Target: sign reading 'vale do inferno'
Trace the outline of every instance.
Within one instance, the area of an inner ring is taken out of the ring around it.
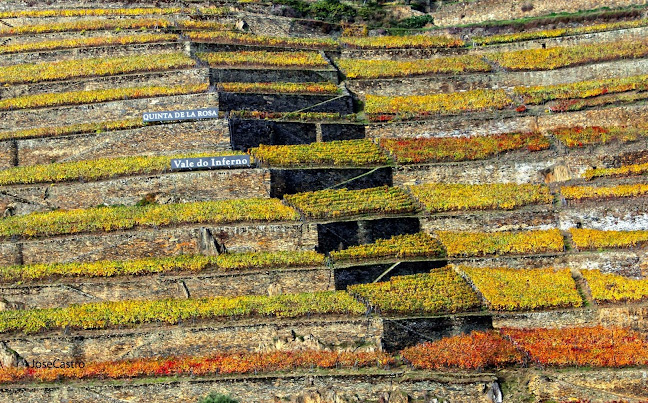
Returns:
[[[204,169],[225,168],[248,167],[250,166],[250,155],[241,155],[226,156],[210,157],[191,158],[171,159],[171,170],[189,170]]]
[[[187,120],[210,119],[218,118],[218,107],[209,108],[186,110],[171,111],[151,112],[147,112],[143,114],[143,122],[169,121]]]

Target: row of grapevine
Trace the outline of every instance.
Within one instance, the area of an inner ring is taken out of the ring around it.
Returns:
[[[340,314],[355,316],[365,313],[365,306],[357,301],[344,291],[324,291],[315,293],[284,294],[273,296],[253,296],[176,299],[167,299],[150,301],[140,300],[131,300],[80,304],[61,308],[52,308],[8,311],[0,311],[0,333],[15,332],[34,333],[52,329],[72,328],[81,329],[98,329],[116,326],[131,326],[147,323],[166,323],[173,324],[192,319],[213,319],[251,317],[268,317],[291,318],[311,315]]]
[[[0,383],[36,382],[47,383],[65,380],[100,379],[128,379],[148,377],[189,376],[205,376],[319,369],[361,368],[380,369],[390,366],[402,366],[404,362],[418,369],[446,369],[450,368],[471,369],[499,368],[525,365],[529,356],[531,361],[539,364],[560,367],[582,366],[595,367],[622,367],[648,364],[646,352],[647,342],[641,335],[628,329],[618,328],[590,327],[591,328],[537,329],[522,330],[506,329],[499,331],[476,332],[466,335],[454,336],[404,349],[398,356],[380,352],[336,352],[308,350],[291,352],[276,351],[263,353],[235,352],[220,353],[203,357],[140,358],[105,362],[96,362],[80,365],[74,362],[54,368],[4,368],[0,370]]]
[[[115,130],[121,130],[139,128],[147,126],[141,119],[125,119],[127,120],[105,121],[68,125],[62,126],[40,127],[9,131],[0,132],[0,141],[9,140],[38,138],[64,136],[75,134],[98,133]]]
[[[279,351],[263,353],[237,352],[225,352],[203,357],[187,357],[145,358],[104,362],[93,362],[80,366],[72,362],[67,366],[56,368],[6,368],[0,369],[0,384],[23,382],[50,382],[68,380],[95,379],[126,379],[169,376],[206,376],[257,373],[319,369],[334,369],[383,368],[395,363],[394,357],[384,352],[340,352],[305,350],[290,352]]]
[[[225,66],[229,67],[238,66],[253,67],[276,68],[326,68],[330,64],[319,52],[308,52],[304,51],[296,52],[245,51],[229,52],[224,51],[222,52],[197,53],[196,56],[213,67],[218,67]]]
[[[0,67],[0,83],[4,85],[26,83],[36,83],[57,80],[64,80],[74,78],[93,77],[143,72],[173,70],[194,67],[196,62],[191,58],[179,52],[177,53],[158,53],[143,55],[64,60],[55,62],[31,64],[22,64]]]
[[[194,84],[171,86],[154,86],[136,87],[116,88],[96,90],[63,92],[61,93],[46,93],[22,96],[0,100],[0,111],[40,108],[95,103],[127,99],[133,99],[154,97],[203,93],[207,91],[209,85],[206,83],[201,84]]]
[[[541,308],[581,307],[583,303],[569,269],[561,269],[557,270],[552,268],[540,269],[486,268],[477,267],[460,266],[457,268],[465,273],[474,285],[483,295],[487,302],[490,309],[500,311],[535,310]]]
[[[481,304],[476,294],[464,279],[450,267],[432,270],[431,273],[392,277],[388,282],[366,284],[359,284],[348,287],[348,292],[364,301],[384,314],[433,314],[462,312],[479,310]]]
[[[159,174],[171,171],[171,160],[178,158],[189,158],[213,156],[224,156],[238,154],[234,151],[217,151],[215,152],[204,152],[200,153],[156,156],[140,156],[101,158],[85,161],[64,162],[49,164],[22,166],[0,170],[0,185],[67,182],[80,180],[89,181],[94,181],[128,175],[153,174]]]
[[[369,140],[364,139],[360,140],[353,140],[321,142],[304,145],[262,145],[249,151],[253,156],[261,162],[273,166],[298,166],[311,165],[320,166],[324,165],[353,166],[361,166],[384,165],[390,162],[388,158],[376,144]]]
[[[276,93],[287,94],[293,93],[298,94],[337,94],[341,92],[341,88],[333,83],[318,83],[320,82],[306,83],[276,82],[257,82],[253,83],[237,82],[223,82],[218,84],[219,89],[226,92],[247,93],[265,93],[272,94]]]
[[[510,210],[531,204],[552,204],[553,196],[547,186],[541,185],[506,183],[469,185],[471,184],[454,184],[437,183],[433,184],[408,186],[414,197],[424,204],[425,208],[432,213],[436,212],[466,210],[482,210],[499,209]]]
[[[610,186],[564,186],[560,188],[560,193],[565,199],[577,201],[589,199],[608,199],[624,197],[631,197],[642,196],[648,194],[648,184],[637,183],[635,184],[626,184]]]
[[[450,115],[468,112],[477,112],[516,108],[519,113],[527,110],[525,104],[538,105],[557,100],[569,103],[567,110],[575,110],[588,104],[579,105],[573,102],[606,94],[619,94],[634,91],[644,92],[648,87],[648,76],[644,75],[584,81],[566,84],[531,86],[516,86],[511,94],[501,89],[479,89],[466,91],[427,95],[387,96],[366,94],[365,111],[370,120],[378,121],[420,119],[433,115]],[[559,104],[554,111],[558,112],[567,107]],[[601,98],[601,104],[617,101]]]
[[[549,70],[578,65],[613,60],[632,58],[641,58],[648,55],[648,42],[639,40],[633,41],[627,40],[617,42],[599,43],[592,45],[585,45],[547,48],[543,49],[531,49],[483,54],[474,54],[440,57],[431,59],[403,60],[341,59],[335,61],[348,79],[369,79],[403,77],[434,74],[456,74],[492,71],[491,63],[509,71]]]
[[[443,247],[437,239],[425,233],[419,233],[412,235],[397,235],[389,239],[380,239],[371,244],[352,246],[346,249],[338,251],[334,251],[329,254],[334,261],[340,261],[370,259],[393,258],[397,259],[419,257],[440,258],[446,256]]]
[[[118,35],[101,37],[77,37],[73,38],[11,44],[0,45],[0,54],[10,54],[24,52],[33,52],[66,49],[105,46],[131,45],[140,44],[168,42],[176,42],[180,37],[176,34],[155,33],[157,34],[143,33],[139,34]]]
[[[417,209],[416,203],[401,188],[384,186],[380,187],[359,190],[335,189],[301,193],[284,196],[285,200],[304,214],[307,218],[315,219],[348,217],[362,215],[415,213]]]
[[[337,47],[337,43],[334,39],[324,38],[283,37],[262,35],[252,35],[238,32],[226,31],[217,31],[213,32],[205,31],[189,31],[184,34],[191,40],[197,42],[209,42],[229,44],[254,45],[259,46],[288,47],[292,47],[309,49],[327,49]]]
[[[277,199],[252,198],[188,203],[157,205],[101,207],[63,211],[42,212],[10,217],[0,220],[0,238],[19,237],[48,236],[62,234],[71,234],[98,231],[112,231],[144,227],[154,227],[194,223],[228,223],[248,221],[293,221],[299,219],[299,214],[293,209],[283,204]]]
[[[402,357],[418,369],[437,369],[450,368],[473,369],[496,368],[525,364],[528,358],[533,362],[542,366],[565,367],[624,367],[648,364],[648,341],[640,333],[624,328],[620,328],[596,326],[553,329],[503,329],[499,331],[474,332],[469,335],[456,336],[415,346],[401,351]]]
[[[192,255],[185,255],[139,259],[135,260],[108,260],[89,262],[50,263],[7,266],[0,267],[0,281],[7,283],[18,283],[66,277],[93,277],[136,276],[160,273],[189,272],[196,273],[211,269],[223,272],[230,272],[254,269],[277,269],[293,267],[320,266],[325,263],[325,256],[313,251],[267,251],[265,252],[227,253],[216,256]]]
[[[9,10],[0,12],[0,18],[4,19],[19,18],[35,18],[58,17],[80,17],[99,16],[103,17],[112,16],[128,16],[159,15],[196,14],[200,15],[217,16],[224,15],[228,10],[223,7],[198,7],[192,8],[170,7],[135,7],[133,8],[73,8],[71,9],[63,8],[36,10]]]

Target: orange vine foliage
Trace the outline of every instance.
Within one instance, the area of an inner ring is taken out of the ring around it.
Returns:
[[[503,334],[511,338],[517,345],[523,349],[537,362],[544,365],[561,366],[622,367],[648,364],[648,341],[639,333],[625,328],[607,328],[600,326],[594,327],[567,328],[557,329],[503,329]]]
[[[473,332],[469,335],[454,336],[404,349],[400,354],[417,369],[442,369],[446,368],[479,369],[494,367],[498,368],[510,365],[524,364],[524,357],[511,343],[503,338],[496,332],[491,331],[487,332]]]
[[[395,360],[391,355],[381,352],[345,352],[308,351],[255,353],[244,352],[236,353],[223,353],[205,357],[146,358],[86,364],[82,367],[64,368],[0,368],[0,383],[31,382],[50,382],[62,380],[89,379],[124,379],[144,377],[175,376],[193,376],[239,374],[282,371],[317,368],[341,368],[382,367],[393,364]]]

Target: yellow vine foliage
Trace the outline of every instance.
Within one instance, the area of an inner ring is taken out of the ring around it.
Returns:
[[[479,309],[480,301],[476,294],[464,279],[448,266],[440,269],[433,269],[430,273],[392,277],[389,281],[369,284],[359,284],[348,287],[348,292],[367,301],[372,306],[377,308],[384,313],[415,314],[426,314],[449,313],[472,311]]]
[[[410,186],[409,189],[416,198],[423,203],[428,211],[433,212],[464,210],[504,209],[509,210],[530,204],[545,204],[553,202],[553,198],[548,187],[543,185],[504,183],[482,184],[456,184],[434,183],[430,184]]]
[[[574,245],[581,249],[623,248],[630,247],[645,246],[648,241],[648,231],[639,230],[633,231],[606,231],[582,228],[571,228],[569,231],[571,235]]]
[[[62,126],[44,127],[33,128],[14,131],[10,131],[0,132],[0,141],[4,140],[33,138],[52,137],[72,134],[91,133],[96,133],[105,131],[129,129],[143,127],[148,124],[141,121],[143,119],[127,119],[116,121],[106,121],[94,123],[86,123]]]
[[[199,32],[190,31],[183,34],[193,41],[241,44],[286,47],[296,47],[317,49],[328,48],[332,48],[337,46],[337,42],[329,38],[306,38],[257,35],[228,31],[211,32],[207,31]]]
[[[195,319],[216,319],[226,317],[248,317],[252,316],[273,317],[298,317],[313,314],[335,314],[358,315],[365,312],[365,306],[357,301],[344,291],[325,291],[316,293],[285,294],[274,296],[256,296],[222,297],[195,299],[169,299],[150,301],[129,300],[114,302],[104,302],[73,305],[63,308],[57,308],[5,311],[0,312],[0,333],[19,331],[26,333],[35,333],[41,331],[68,327],[84,329],[95,329],[126,325],[130,326],[143,323],[165,322],[171,324],[175,324],[182,320]]]
[[[436,114],[450,114],[471,111],[480,111],[490,109],[502,109],[514,103],[503,90],[478,89],[462,92],[456,92],[444,94],[400,96],[382,96],[369,94],[366,96],[365,111],[368,115],[377,114],[398,114],[404,117],[420,116]]]
[[[465,46],[465,44],[461,39],[453,37],[436,36],[428,35],[408,35],[406,36],[387,36],[365,37],[342,37],[339,41],[342,45],[353,48],[368,49],[383,49],[406,48],[452,48]]]
[[[648,163],[641,164],[637,164],[627,165],[616,168],[599,168],[593,169],[591,168],[587,169],[583,175],[584,178],[590,180],[594,178],[603,177],[619,177],[639,175],[643,175],[648,173]]]
[[[320,266],[325,263],[325,256],[314,251],[274,251],[270,252],[264,251],[260,252],[238,253],[227,253],[218,255],[215,259],[219,270],[228,271],[232,270],[277,268],[315,266]]]
[[[285,200],[303,213],[307,218],[319,219],[371,214],[394,214],[415,212],[417,208],[415,202],[401,188],[385,186],[358,190],[334,189],[300,193],[284,196]]]
[[[538,230],[514,232],[507,231],[495,232],[461,232],[441,231],[435,232],[445,247],[449,257],[475,257],[492,255],[527,254],[534,254],[548,252],[562,252],[564,248],[564,239],[558,228],[548,230]]]
[[[106,58],[105,57],[97,58],[79,59],[33,64],[22,64],[0,67],[0,84],[34,83],[48,81],[87,77],[116,75],[136,72],[159,71],[187,68],[195,66],[195,61],[182,53],[166,53]]]
[[[225,82],[217,84],[223,91],[241,93],[280,93],[311,94],[336,94],[340,92],[340,87],[332,83],[327,82],[325,83],[303,83],[281,82],[270,82],[266,83],[260,82],[249,83],[241,82]]]
[[[119,88],[99,90],[78,91],[59,93],[47,93],[23,96],[14,98],[8,98],[0,101],[0,111],[20,109],[26,109],[70,105],[88,104],[125,99],[131,99],[199,93],[207,91],[208,87],[207,83],[202,84],[182,85],[168,87],[164,86],[155,86],[137,87]]]
[[[0,238],[15,236],[28,237],[101,231],[112,231],[130,229],[137,227],[153,227],[197,223],[227,223],[251,221],[293,221],[299,219],[299,214],[291,208],[283,204],[277,199],[252,198],[162,205],[130,206],[100,207],[95,208],[33,213],[20,216],[12,216],[0,221]]]
[[[5,185],[74,181],[79,180],[92,181],[128,175],[145,174],[158,174],[169,172],[171,167],[171,160],[177,158],[188,158],[214,156],[233,155],[238,152],[232,151],[207,152],[166,156],[136,156],[109,158],[102,158],[78,161],[26,166],[22,166],[0,170],[0,186]]]
[[[594,126],[586,127],[577,126],[573,127],[564,127],[550,130],[549,133],[556,137],[568,147],[572,148],[577,147],[581,147],[592,144],[607,144],[614,141],[625,142],[634,141],[644,137],[648,136],[648,131],[646,128],[632,127],[604,127]]]
[[[423,232],[412,235],[396,235],[389,239],[380,239],[370,244],[352,246],[346,249],[338,251],[332,251],[330,254],[331,258],[337,261],[346,260],[358,260],[370,258],[408,258],[425,256],[426,257],[442,257],[446,254],[439,241],[428,234]]]
[[[525,103],[534,104],[542,104],[549,101],[559,99],[589,98],[609,93],[618,93],[637,90],[644,91],[648,88],[648,75],[637,75],[639,76],[621,77],[608,79],[583,81],[567,84],[560,84],[545,86],[537,86],[525,87],[519,86],[514,88],[515,94],[522,97]]]
[[[480,55],[459,55],[461,56],[443,57],[430,59],[407,61],[385,60],[343,59],[336,60],[336,63],[341,69],[348,79],[365,79],[380,78],[403,77],[428,74],[458,73],[477,72],[487,72],[491,70],[490,65],[484,61]]]
[[[0,281],[5,283],[14,282],[21,282],[63,277],[102,277],[144,275],[156,273],[164,273],[188,271],[193,272],[199,272],[209,269],[214,269],[220,271],[235,271],[255,269],[280,269],[290,267],[320,266],[324,264],[324,255],[311,251],[275,251],[269,252],[225,253],[217,256],[185,255],[157,258],[150,258],[121,261],[114,261],[108,260],[88,262],[54,263],[6,266],[0,267]]]
[[[633,279],[625,277],[621,275],[610,273],[603,273],[598,270],[582,270],[583,277],[585,278],[590,289],[593,299],[598,302],[633,302],[642,301],[648,299],[648,279]]]
[[[570,200],[602,199],[624,197],[633,197],[648,194],[648,184],[626,184],[628,185],[605,186],[565,186],[560,188],[560,191],[564,198]]]
[[[549,30],[529,31],[507,34],[486,36],[482,37],[473,37],[471,42],[480,45],[499,43],[506,43],[522,41],[533,39],[546,38],[551,38],[589,33],[600,32],[640,27],[648,25],[648,19],[638,19],[640,20],[623,21],[612,23],[596,24],[570,28],[562,28]]]
[[[549,70],[581,64],[613,60],[645,57],[648,53],[648,40],[634,40],[632,41],[620,41],[587,45],[555,47],[544,49],[528,49],[516,51],[500,52],[488,54],[486,58],[507,69],[515,71],[534,70]]]
[[[111,30],[118,29],[146,29],[150,28],[154,29],[165,28],[169,27],[172,23],[168,20],[163,18],[142,18],[140,19],[92,19],[78,20],[66,22],[45,24],[23,25],[12,27],[6,27],[0,28],[0,36],[10,36],[30,34],[52,33],[56,32],[77,31]]]
[[[109,277],[123,275],[140,275],[178,271],[191,271],[196,272],[201,271],[215,264],[217,258],[209,256],[185,255],[169,257],[141,259],[125,261],[98,261],[83,263],[76,262],[66,263],[32,264],[32,265],[0,267],[0,282],[18,282],[38,280],[60,277]]]
[[[137,34],[116,36],[77,38],[20,43],[16,44],[9,44],[0,46],[0,54],[8,54],[22,52],[32,52],[50,50],[75,48],[86,47],[109,46],[119,45],[140,44],[175,41],[179,39],[177,34],[146,34]]]
[[[239,51],[237,52],[223,52],[197,53],[196,56],[213,67],[227,66],[270,67],[290,67],[294,68],[305,67],[311,68],[316,67],[324,68],[329,66],[328,61],[322,57],[321,53],[315,52],[298,51],[282,52],[258,51]]]
[[[388,163],[388,158],[376,144],[366,139],[348,140],[325,142],[318,142],[305,145],[262,145],[249,151],[258,160],[271,166],[324,166],[328,165],[339,166],[368,166]]]
[[[557,270],[553,268],[533,269],[522,269],[498,267],[491,267],[485,268],[477,267],[459,266],[458,268],[469,276],[472,282],[486,299],[491,309],[505,311],[530,310],[564,307],[581,307],[583,302],[579,294],[574,280],[569,269],[561,269]]]
[[[129,16],[152,15],[196,14],[197,13],[214,16],[223,15],[229,10],[223,7],[207,7],[191,8],[169,7],[164,8],[154,7],[140,7],[138,8],[84,8],[64,9],[30,10],[6,11],[0,12],[0,18],[4,19],[9,18],[33,18],[56,17],[103,16]]]

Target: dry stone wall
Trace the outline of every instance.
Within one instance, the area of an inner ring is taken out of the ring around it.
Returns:
[[[133,205],[147,198],[161,204],[242,198],[270,197],[270,171],[260,169],[232,169],[222,170],[152,174],[144,176],[131,176],[85,183],[81,182],[10,186],[0,187],[0,205],[12,206],[15,215],[58,209],[88,208],[100,205]]]
[[[52,92],[56,93],[76,91],[101,90],[145,86],[168,86],[195,85],[207,82],[208,68],[192,68],[190,69],[176,70],[161,72],[149,72],[100,77],[80,78],[71,80],[47,82],[43,81],[33,84],[14,85],[6,87],[0,87],[0,97],[4,99]]]
[[[49,282],[0,287],[0,294],[8,303],[21,303],[24,309],[62,307],[74,304],[104,301],[135,300],[143,299],[148,300],[172,298],[199,298],[225,296],[260,295],[324,291],[334,289],[332,270],[325,268],[302,268],[296,269],[239,271],[227,272],[209,271],[196,274],[169,274],[142,276],[84,279],[60,279]]]
[[[464,54],[471,52],[484,53],[530,49],[546,48],[558,46],[575,46],[596,43],[623,40],[643,39],[648,32],[648,27],[624,29],[550,38],[543,38],[507,43],[480,46],[474,45],[472,49],[466,47],[462,48],[405,49],[361,49],[343,48],[340,52],[340,58],[387,60],[402,60],[423,59]]]
[[[331,82],[337,84],[339,83],[337,70],[333,69],[313,69],[309,70],[293,69],[246,68],[212,68],[209,69],[209,75],[210,83],[214,84],[222,82],[292,82],[296,83],[309,82]]]
[[[623,106],[613,106],[603,109],[591,109],[573,112],[557,113],[547,113],[537,116],[517,116],[507,111],[496,111],[489,114],[464,114],[460,116],[438,116],[428,120],[420,121],[369,124],[366,129],[367,138],[414,138],[483,135],[513,132],[546,131],[560,127],[581,126],[640,126],[648,124],[648,106],[641,104]]]
[[[196,323],[190,321],[176,325],[141,326],[131,329],[116,329],[89,331],[64,330],[40,335],[3,335],[2,339],[8,347],[16,351],[28,361],[50,361],[58,358],[67,361],[109,361],[133,358],[177,356],[202,356],[225,351],[259,351],[292,350],[301,348],[318,349],[336,349],[353,351],[360,347],[364,350],[379,350],[384,325],[380,319],[359,317],[355,318],[344,317],[338,318],[331,317],[321,318],[312,317],[308,319],[243,319]]]
[[[214,93],[201,93],[199,94],[120,100],[100,103],[27,110],[17,110],[0,112],[0,130],[17,130],[38,127],[45,127],[67,125],[92,122],[131,119],[141,119],[144,112],[207,108],[218,105],[218,95]]]
[[[546,0],[542,1],[524,0],[516,0],[505,2],[497,0],[478,0],[447,3],[443,2],[440,7],[434,10],[431,14],[436,25],[444,26],[475,23],[487,21],[507,20],[527,17],[540,16],[553,13],[566,12],[575,12],[605,7],[615,8],[646,4],[644,0],[614,0],[610,1],[594,0]]]
[[[636,59],[602,63],[552,70],[520,72],[500,72],[484,74],[447,75],[437,74],[426,77],[409,77],[403,78],[347,81],[346,85],[352,91],[363,96],[369,94],[387,96],[426,95],[433,93],[446,93],[471,90],[483,88],[512,89],[516,86],[528,86],[551,85],[603,79],[644,74],[648,69],[648,59]]]
[[[6,240],[0,243],[0,266],[5,265],[60,262],[84,262],[100,260],[121,260],[189,254],[209,253],[212,249],[207,247],[214,242],[232,252],[246,252],[264,250],[313,250],[317,242],[317,233],[313,225],[306,225],[299,223],[240,223],[242,224],[196,225],[99,233],[93,234],[83,234],[21,240]]]
[[[144,54],[188,52],[188,42],[165,42],[163,43],[136,44],[117,46],[104,46],[43,51],[0,55],[0,66],[5,66],[17,64],[42,63],[71,59],[95,58],[129,56],[138,56]],[[101,33],[87,36],[107,37],[107,33],[103,32]]]
[[[230,149],[229,129],[226,119],[212,119],[200,121],[145,126],[141,128],[49,137],[0,141],[0,169],[10,167],[14,165],[23,166],[104,158],[112,158],[145,155],[169,155],[210,151],[224,151]]]
[[[1,388],[0,402],[32,402],[31,398],[46,401],[77,403],[90,401],[105,402],[130,399],[137,401],[166,401],[194,403],[211,392],[234,396],[247,403],[273,403],[279,401],[294,403],[301,402],[344,403],[372,401],[381,401],[388,403],[445,401],[460,402],[492,403],[486,392],[497,379],[495,375],[489,373],[474,375],[463,374],[455,376],[451,375],[418,374],[414,377],[399,371],[386,371],[379,374],[365,373],[320,375],[315,373],[267,376],[228,377],[172,380],[161,382],[96,383],[91,387],[68,384],[57,386],[12,386]]]

